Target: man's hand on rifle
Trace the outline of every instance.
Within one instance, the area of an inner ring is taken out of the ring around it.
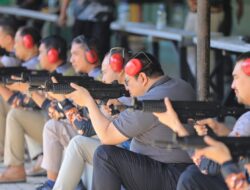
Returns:
[[[19,82],[15,82],[15,83],[8,85],[6,85],[7,88],[14,91],[18,91],[23,93],[28,92],[28,90],[30,86],[28,83]],[[21,80],[21,78],[15,76],[11,76],[11,79],[17,80]]]
[[[198,135],[201,136],[207,135],[208,128],[207,127],[211,128],[216,135],[221,136],[229,136],[227,135],[231,132],[230,131],[224,124],[220,123],[217,121],[211,118],[206,119],[200,120],[195,123],[194,127]]]
[[[178,134],[178,136],[184,136],[188,135],[188,133],[186,129],[183,126],[179,119],[177,114],[173,108],[171,103],[169,99],[167,98],[164,99],[164,100],[166,107],[166,109],[167,111],[163,113],[153,113],[157,118],[158,116],[159,121],[164,124]]]
[[[27,83],[16,82],[18,83],[9,84],[11,85],[6,85],[7,88],[13,91],[18,91],[24,93],[28,92],[29,86],[29,84]]]
[[[47,94],[50,98],[55,99],[58,101],[62,101],[66,99],[65,95],[61,94],[56,94],[51,92],[47,92]],[[52,82],[54,83],[58,83],[55,77],[53,77],[55,76],[51,77]]]
[[[208,145],[209,146],[201,149],[196,149],[195,152],[195,157],[199,157],[204,156],[207,158],[212,160],[220,164],[222,164],[228,161],[232,160],[232,157],[229,150],[226,145],[220,142],[215,140],[212,138],[208,136],[206,136],[205,135],[204,140]]]
[[[84,88],[76,84],[72,83],[71,82],[70,86],[76,90],[71,93],[66,95],[66,98],[73,100],[77,105],[82,106],[86,106],[87,108],[87,104],[93,100],[93,99],[89,92]]]

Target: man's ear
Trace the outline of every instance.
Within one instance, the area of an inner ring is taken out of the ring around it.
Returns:
[[[140,80],[140,81],[144,87],[145,86],[146,86],[148,82],[148,78],[145,73],[141,72],[140,74],[139,72],[138,80]]]

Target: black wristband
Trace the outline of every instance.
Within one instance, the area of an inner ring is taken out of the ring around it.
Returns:
[[[48,109],[50,105],[51,101],[48,99],[44,99],[46,100],[42,103],[41,108],[47,112],[48,112]]]
[[[228,161],[222,164],[221,168],[221,172],[224,178],[224,179],[229,175],[233,173],[239,173],[241,172],[239,168],[236,163],[235,163],[231,160],[229,161]]]
[[[13,94],[12,94],[8,100],[7,99],[8,104],[12,105],[12,104],[14,100],[18,95],[19,93],[18,92]]]

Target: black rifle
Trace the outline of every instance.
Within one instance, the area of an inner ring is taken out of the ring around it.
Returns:
[[[9,78],[6,80],[6,84],[11,84],[17,82],[29,83],[32,86],[39,86],[44,84],[46,80],[49,80],[51,76],[51,75],[48,71],[44,70],[25,70],[27,71],[23,71],[20,75],[20,79],[15,79]]]
[[[70,85],[70,83],[75,83],[87,89],[94,99],[107,99],[118,98],[124,96],[129,96],[128,92],[123,85],[115,83],[111,84],[106,84],[99,81],[94,80],[92,77],[84,76],[77,76],[79,77],[74,77],[70,79],[69,77],[62,77],[60,80],[58,77],[58,83],[54,83],[50,81],[47,81],[44,87],[36,90],[42,90],[47,92],[51,92],[57,94],[67,94],[72,92],[76,89],[73,89]]]
[[[8,82],[11,78],[12,75],[18,76],[20,77],[22,72],[24,72],[28,71],[28,69],[24,67],[2,67],[4,68],[0,68],[0,83],[4,84],[8,84]]]
[[[240,156],[249,157],[250,157],[250,137],[219,137],[217,136],[212,138],[223,143],[228,147],[234,160],[237,160]],[[181,147],[181,148],[186,150],[188,149],[203,148],[207,146],[208,146],[204,141],[204,137],[191,135],[193,136],[180,137],[174,136],[173,140],[172,142],[162,141],[157,141],[154,143],[162,147],[166,147],[166,148],[174,146],[175,147]]]
[[[197,120],[206,118],[215,117],[222,118],[226,116],[232,116],[236,118],[237,118],[247,111],[249,111],[249,109],[242,108],[238,107],[226,107],[221,105],[216,102],[193,101],[171,101],[172,105],[174,109],[178,115],[181,122],[185,123],[189,120],[187,119],[192,119]],[[164,112],[166,111],[166,107],[163,99],[161,100],[144,100],[140,101],[136,99],[134,99],[132,106],[128,106],[128,108],[135,110],[141,110],[145,112]]]
[[[42,85],[30,85],[32,86],[28,89],[31,91],[35,91],[39,90],[44,91],[49,91],[48,89],[54,88],[52,87],[56,85],[54,84],[64,84],[77,83],[77,84],[81,81],[85,80],[90,81],[94,81],[94,78],[86,76],[87,75],[79,76],[64,76],[60,74],[56,74],[56,75],[51,75],[48,77],[43,77],[38,81],[42,81],[43,78],[43,82]],[[51,78],[52,76],[56,78],[57,83],[53,83],[52,79]],[[32,77],[31,80],[33,79]]]

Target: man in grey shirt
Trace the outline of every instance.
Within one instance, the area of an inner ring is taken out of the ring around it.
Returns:
[[[88,108],[90,117],[94,128],[103,145],[96,150],[93,163],[94,161],[93,189],[120,189],[122,184],[127,189],[175,189],[178,178],[181,173],[191,162],[187,153],[177,148],[168,150],[164,149],[159,146],[152,146],[153,142],[157,140],[162,140],[171,139],[173,132],[162,124],[158,120],[152,113],[147,113],[140,111],[132,112],[128,110],[121,112],[117,118],[112,121],[107,120],[98,109],[95,102],[86,89],[73,84],[71,86],[77,90],[68,96],[78,104]],[[128,62],[125,67],[125,84],[131,96],[136,96],[139,100],[152,99],[161,99],[167,96],[168,97],[175,100],[194,100],[195,97],[194,92],[190,85],[179,79],[174,79],[164,75],[159,62],[151,55],[141,51],[136,54]],[[130,138],[133,138],[131,145],[131,151],[126,150],[113,146],[125,141]]]

